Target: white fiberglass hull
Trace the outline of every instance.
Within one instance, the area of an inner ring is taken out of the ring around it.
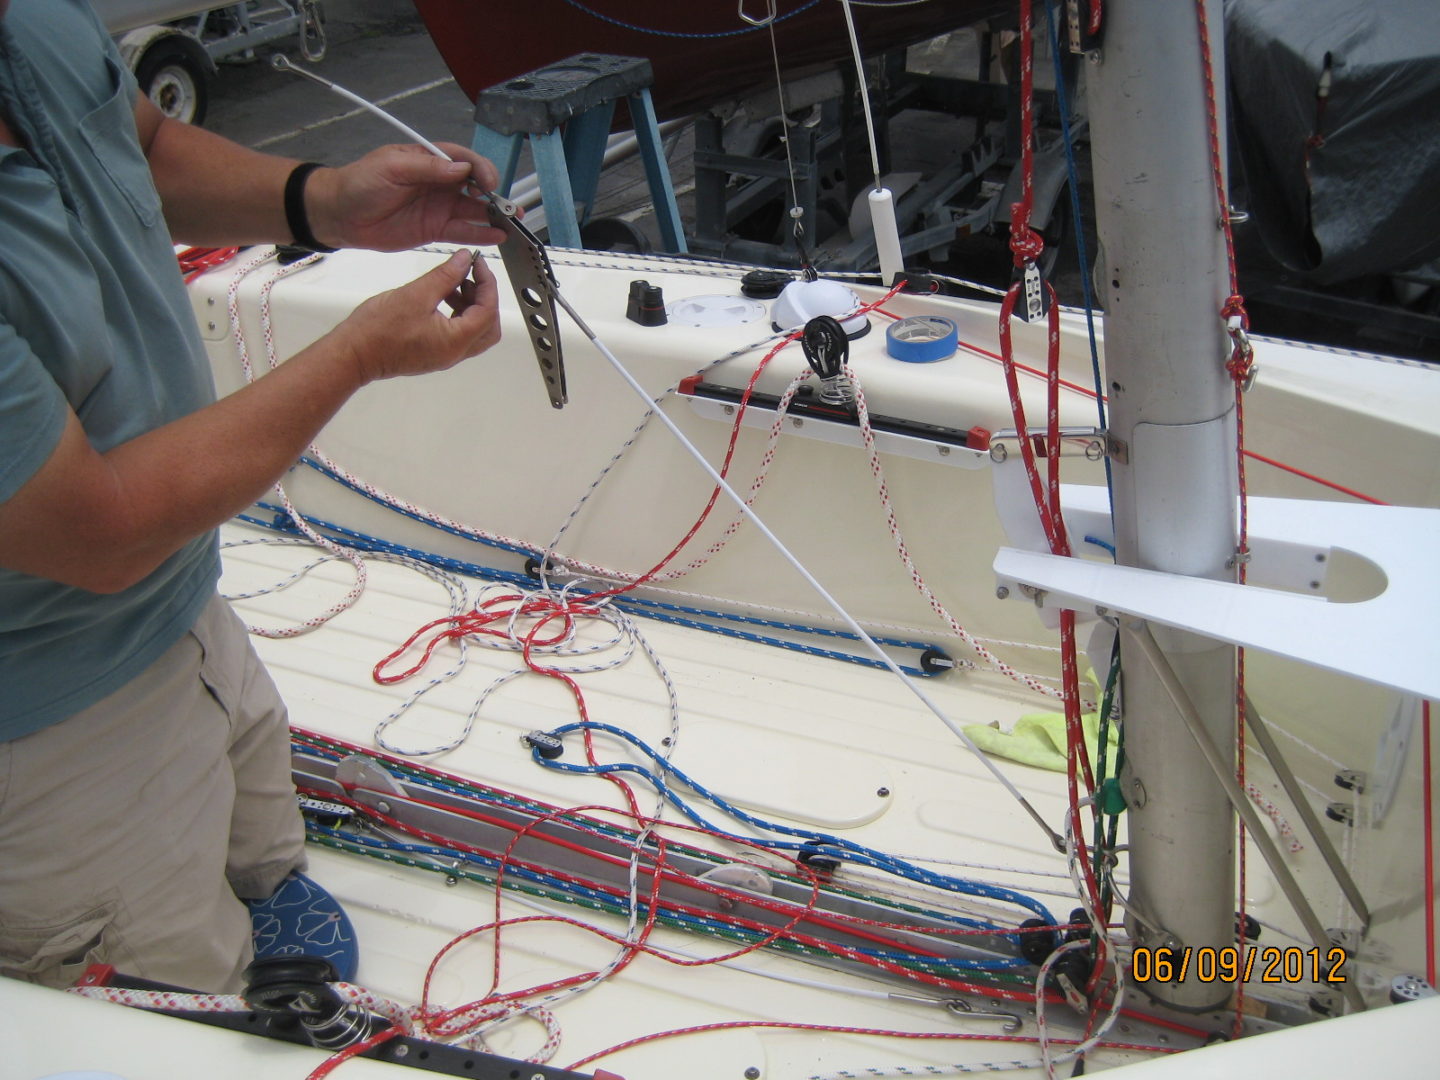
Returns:
[[[1075,903],[1062,856],[973,755],[889,672],[663,622],[638,621],[675,685],[680,713],[673,763],[750,812],[936,864],[1034,895],[1063,921]],[[570,406],[552,411],[508,294],[504,344],[447,374],[372,386],[356,397],[317,440],[330,459],[368,483],[449,518],[543,550],[639,421],[644,409],[582,336],[563,326]],[[1251,691],[1316,805],[1350,804],[1361,826],[1327,825],[1377,915],[1353,968],[1369,1003],[1383,1003],[1392,975],[1424,968],[1419,757],[1413,750],[1395,774],[1389,812],[1333,784],[1337,765],[1369,771],[1396,706],[1393,692],[1285,661],[1254,658]],[[1390,502],[1440,505],[1440,372],[1385,361],[1262,343],[1246,424],[1252,450]],[[1003,1023],[875,994],[929,992],[761,951],[731,966],[681,967],[647,956],[584,994],[554,1006],[562,1031],[556,1066],[660,1030],[743,1020],[995,1036]],[[866,451],[818,421],[787,418],[754,509],[866,628],[930,644],[963,663],[977,658],[919,593],[897,554]],[[998,657],[1048,687],[1056,674],[1052,637],[1028,601],[997,601],[991,559],[1007,539],[996,512],[992,456],[920,436],[883,445],[880,459],[900,535],[937,601]],[[368,591],[324,628],[298,638],[256,641],[301,727],[363,746],[419,683],[378,686],[373,665],[450,606],[443,590],[401,565],[371,564]],[[14,1075],[31,1078],[70,1067],[106,1068],[130,1079],[187,1075],[305,1076],[320,1054],[5,984],[0,1010],[31,1032],[91,1031],[92,1047],[26,1036]],[[623,318],[630,281],[644,277],[674,301],[703,294],[736,297],[739,270],[705,273],[660,260],[555,252],[556,273],[569,299],[652,394],[745,346],[756,346],[706,373],[708,382],[743,387],[772,336],[768,314],[736,326],[643,328]],[[1035,1060],[1036,1047],[984,1040],[917,1040],[772,1028],[733,1028],[645,1044],[589,1064],[628,1077],[801,1077],[878,1067]],[[358,982],[401,1003],[418,1001],[427,963],[452,936],[494,918],[493,889],[355,856],[317,849],[312,870],[354,918],[363,951]],[[652,423],[580,510],[556,550],[584,564],[638,574],[657,562],[688,529],[711,491],[705,475]],[[1129,1065],[1153,1074],[1319,1075],[1349,1068],[1339,1047],[1361,1046],[1370,1067],[1422,1072],[1440,1047],[1433,1002],[1390,1008],[1169,1059],[1131,1050],[1096,1051],[1089,1067]],[[617,803],[609,782],[538,768],[520,737],[575,721],[574,699],[551,679],[517,678],[488,697],[463,742],[433,762],[440,769],[563,806]],[[851,361],[872,413],[964,431],[1012,426],[1000,365],[974,352],[932,364],[906,364],[884,355],[885,317],[852,346]],[[645,595],[667,602],[833,628],[838,620],[748,524],[705,565]],[[287,357],[342,318],[364,295],[411,278],[442,256],[423,252],[394,256],[337,254],[273,286],[276,352]],[[525,560],[399,515],[302,466],[285,483],[301,514],[410,548],[517,572]],[[471,648],[465,668],[392,724],[387,739],[417,749],[456,741],[484,689],[516,666],[513,654]],[[580,677],[591,716],[657,745],[671,732],[664,683],[639,654],[625,665]],[[955,722],[1000,725],[1060,706],[983,662],[924,681],[924,689]],[[502,987],[531,986],[605,964],[616,948],[576,928],[512,929],[502,948]],[[355,576],[346,563],[329,563],[283,592],[238,602],[245,618],[271,627],[305,620],[341,598]],[[197,281],[193,295],[223,393],[241,384],[221,269]],[[311,559],[297,548],[245,545],[226,550],[226,592],[262,589]],[[1252,849],[1246,907],[1267,925],[1261,944],[1301,950],[1298,922]],[[957,321],[961,339],[994,350],[996,309],[992,304],[899,296],[885,306],[897,315],[940,314]],[[450,1006],[481,997],[491,982],[489,939],[445,961],[433,994]],[[1355,924],[1312,843],[1285,856],[1329,927]],[[720,405],[671,400],[667,413],[718,463],[734,417]],[[1009,764],[1004,770],[1045,819],[1058,827],[1065,809],[1063,775]],[[1350,599],[1376,589],[1374,570],[1337,555],[1313,592]],[[263,368],[260,289],[274,268],[264,265],[239,284],[240,328]],[[730,477],[743,493],[762,469],[769,426],[742,431]],[[1258,462],[1250,470],[1254,493],[1323,499],[1327,490]],[[1110,1038],[1170,1050],[1196,1045],[1192,1037],[1123,1017]],[[538,1024],[520,1019],[489,1036],[494,1052],[525,1059],[544,1039]],[[1082,320],[1066,316],[1064,378],[1092,386]],[[1307,1015],[1312,984],[1264,985],[1256,975],[1248,993]],[[1297,821],[1269,767],[1252,753],[1248,778],[1286,823]],[[802,365],[794,345],[779,354],[755,389],[779,395]],[[708,549],[737,514],[722,501],[677,566]],[[1065,459],[1067,483],[1104,484],[1103,465],[1080,453]],[[664,929],[654,943],[702,956],[720,951],[704,939]],[[1094,401],[1067,390],[1061,422],[1094,427]],[[1036,1035],[1033,1006],[992,1001],[974,1006],[1017,1015],[1022,1040]],[[1051,1008],[1050,1037],[1075,1036],[1085,1026],[1063,1008]],[[1041,337],[1018,327],[1022,360],[1043,365]],[[1025,378],[1031,424],[1043,418],[1043,382]],[[617,738],[598,736],[601,760],[634,759]],[[244,542],[267,534],[236,524],[224,539]],[[812,641],[772,626],[744,625],[760,635]],[[391,1067],[351,1061],[342,1068],[358,1077]],[[896,660],[913,666],[919,650],[896,649]],[[857,642],[822,643],[861,656]],[[616,934],[624,921],[590,916]]]

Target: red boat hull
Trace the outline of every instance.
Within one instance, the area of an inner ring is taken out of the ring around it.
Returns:
[[[471,101],[483,89],[577,53],[594,52],[650,58],[656,75],[652,94],[661,117],[685,115],[705,105],[745,95],[775,82],[770,33],[741,21],[735,0],[529,0],[517,4],[476,0],[415,0],[415,4],[451,72]],[[933,0],[923,3],[887,7],[855,6],[853,11],[863,52],[868,56],[1013,10],[1012,0]],[[775,37],[786,78],[850,56],[842,9],[834,0],[778,0]],[[745,0],[745,13],[758,18],[766,9],[766,0]]]

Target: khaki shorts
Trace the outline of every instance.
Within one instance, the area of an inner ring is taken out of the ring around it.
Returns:
[[[141,675],[98,704],[39,732],[0,745],[0,974],[58,987],[72,985],[90,963],[109,963],[124,973],[203,991],[236,992],[251,954],[250,919],[241,898],[267,897],[291,870],[305,867],[304,833],[291,780],[288,722],[283,703],[230,606],[217,596],[203,610],[194,627]]]

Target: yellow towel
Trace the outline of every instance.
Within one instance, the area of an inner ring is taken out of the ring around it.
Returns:
[[[989,725],[974,724],[964,727],[965,732],[984,752],[1048,770],[1064,772],[1066,768],[1066,744],[1064,713],[1038,713],[1021,716],[1008,732]],[[1092,763],[1097,759],[1099,740],[1099,712],[1091,711],[1082,714],[1081,720],[1086,744]],[[1107,760],[1113,773],[1118,745],[1117,726],[1112,722],[1108,730]],[[1100,688],[1093,672],[1087,669],[1084,676],[1096,689],[1098,699]]]

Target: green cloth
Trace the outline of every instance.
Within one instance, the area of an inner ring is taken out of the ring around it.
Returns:
[[[137,141],[133,113],[137,86],[86,0],[14,0],[0,22],[0,109],[23,147],[0,146],[0,502],[11,498],[52,455],[72,409],[93,446],[102,452],[194,411],[215,399],[210,371],[146,160]],[[134,678],[187,631],[213,592],[219,569],[215,537],[210,533],[185,545],[143,581],[114,595],[99,595],[9,569],[0,569],[0,741],[21,737],[92,705]]]
[[[1067,768],[1066,750],[1067,744],[1064,713],[1033,713],[1020,717],[1009,731],[991,725],[973,724],[965,727],[963,731],[986,753],[1045,769],[1063,772]],[[1081,720],[1086,745],[1092,764],[1098,758],[1100,717],[1098,711],[1082,713]],[[1113,766],[1118,750],[1118,736],[1116,724],[1109,725],[1107,759]],[[1087,670],[1085,676],[1099,692],[1099,685],[1092,671]]]

